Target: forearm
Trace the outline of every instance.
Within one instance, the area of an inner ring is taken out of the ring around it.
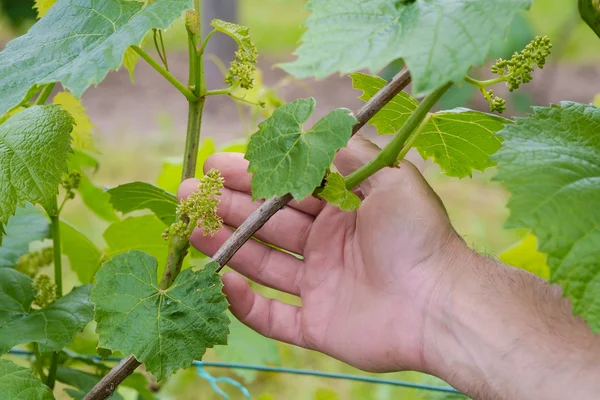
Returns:
[[[471,251],[460,250],[454,264],[443,278],[436,302],[429,323],[431,349],[428,365],[435,365],[431,372],[473,397],[480,399],[561,399],[567,398],[590,399],[600,397],[600,338],[592,333],[582,320],[572,317],[571,306],[558,289],[530,274],[486,258]]]

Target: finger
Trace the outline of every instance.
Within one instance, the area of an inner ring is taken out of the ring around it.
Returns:
[[[227,264],[240,273],[260,284],[294,295],[300,295],[298,286],[299,276],[303,273],[304,263],[295,257],[267,246],[254,240],[248,240]],[[190,239],[190,243],[201,252],[210,256],[214,255],[221,246],[233,233],[229,227],[221,228],[214,236],[204,236],[200,228],[194,231]]]
[[[251,174],[247,172],[249,163],[241,153],[217,153],[208,158],[204,165],[204,171],[206,172],[211,169],[218,169],[225,180],[225,187],[242,192],[251,193]],[[319,199],[310,196],[299,202],[293,201],[289,203],[289,206],[316,217],[327,203]]]
[[[336,167],[342,175],[347,176],[361,167],[368,162],[375,158],[380,153],[380,148],[368,140],[358,134],[350,139],[348,146],[340,150],[337,154],[334,163]],[[403,162],[399,168],[384,168],[368,178],[359,185],[360,192],[367,197],[376,187],[383,187],[398,183],[402,179],[405,172],[403,171],[405,163],[411,164],[407,162]],[[409,173],[415,173],[411,167]]]
[[[302,347],[306,347],[301,328],[302,309],[273,299],[269,299],[253,291],[244,278],[235,273],[228,273],[223,275],[224,291],[230,304],[230,311],[243,323],[266,337]]]

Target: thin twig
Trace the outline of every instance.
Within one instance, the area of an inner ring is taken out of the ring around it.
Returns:
[[[247,241],[278,211],[294,198],[289,194],[269,199],[246,219],[246,220],[221,247],[211,260],[218,262],[221,266],[225,265],[242,246]],[[369,101],[362,106],[356,114],[357,122],[353,129],[353,135],[357,133],[367,122],[411,82],[409,71],[405,69],[399,73]],[[103,400],[110,396],[119,384],[141,364],[133,355],[125,358],[117,365],[85,396],[83,400]]]

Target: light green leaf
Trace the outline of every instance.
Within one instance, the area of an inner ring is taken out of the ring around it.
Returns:
[[[344,177],[337,173],[330,173],[327,179],[327,182],[324,189],[319,193],[319,197],[338,207],[339,208],[344,211],[353,211],[359,208],[361,203],[360,198],[346,188]]]
[[[472,174],[472,170],[482,171],[496,164],[489,158],[501,148],[501,139],[495,134],[511,121],[495,115],[459,108],[457,109],[435,113],[414,142],[414,146],[425,159],[432,158],[448,176],[463,178]]]
[[[179,274],[173,285],[168,290],[161,290],[157,280],[157,260],[148,254],[138,251],[132,251],[115,256],[104,264],[96,276],[97,283],[92,292],[92,301],[95,305],[95,316],[99,338],[99,346],[126,354],[133,354],[151,372],[159,379],[170,375],[179,369],[189,367],[193,360],[202,358],[207,348],[227,343],[228,319],[225,312],[228,305],[222,290],[222,282],[216,271],[219,265],[213,262],[198,272],[188,269]]]
[[[380,0],[347,1],[343,0],[310,0],[306,5],[312,12],[305,24],[307,30],[302,38],[303,42],[296,52],[298,61],[281,65],[283,69],[299,78],[314,76],[320,79],[335,72],[346,73],[366,68],[374,72],[379,70],[397,58],[403,58],[410,70],[413,80],[413,92],[419,97],[451,81],[460,82],[472,65],[482,65],[489,51],[491,43],[503,39],[512,20],[518,12],[529,7],[532,0],[430,0],[426,1]]]
[[[254,51],[254,45],[252,41],[249,33],[249,29],[247,26],[243,26],[218,19],[213,19],[210,25],[216,29],[216,30],[229,36],[237,42],[239,46],[241,51],[246,52],[250,52]]]
[[[101,376],[99,376],[75,369],[64,367],[58,367],[57,372],[56,379],[60,382],[77,389],[75,390],[69,388],[63,389],[74,399],[79,400],[83,399],[88,392],[101,380]],[[110,398],[112,400],[123,400],[123,397],[115,391]]]
[[[62,252],[68,257],[71,269],[76,273],[80,282],[86,284],[91,283],[96,272],[100,265],[102,257],[102,252],[84,235],[71,225],[64,221],[60,221]]]
[[[32,369],[21,367],[8,360],[0,359],[0,400],[14,400],[18,399],[29,400],[54,400],[55,398],[49,387],[45,385],[38,379],[34,375]]]
[[[515,124],[506,126],[500,134],[504,139],[502,150],[495,156],[499,169],[498,178],[512,194],[508,204],[511,213],[507,225],[514,228],[519,227],[529,228],[538,239],[540,251],[547,254],[551,281],[561,285],[566,295],[571,298],[575,313],[582,315],[595,331],[600,331],[600,238],[600,209],[597,203],[600,195],[600,107],[564,102],[547,108],[535,107],[534,113],[526,118],[518,118]]]
[[[0,226],[7,223],[10,216],[14,214],[17,208],[25,205],[25,201],[42,205],[48,212],[52,211],[62,174],[66,171],[68,154],[72,151],[70,144],[70,134],[73,127],[73,120],[69,114],[55,105],[33,106],[13,116],[0,126]]]
[[[37,10],[38,18],[42,18],[48,11],[56,2],[56,0],[35,0],[34,7]]]
[[[291,193],[297,201],[309,195],[321,182],[337,151],[346,145],[352,134],[352,128],[356,121],[347,109],[337,109],[328,114],[307,131],[303,131],[302,125],[313,113],[316,102],[313,98],[296,100],[276,110],[270,118],[259,124],[259,131],[252,136],[245,156],[250,162],[248,171],[252,173],[252,195],[255,200]]]
[[[134,249],[142,251],[149,254],[158,260],[159,265],[161,272],[164,268],[168,254],[168,242],[161,236],[165,229],[165,224],[154,215],[150,214],[136,217],[130,217],[122,221],[114,223],[107,228],[103,235],[108,247],[106,253],[108,257]]]
[[[95,185],[86,174],[82,172],[81,182],[77,191],[81,197],[85,205],[96,215],[102,219],[109,222],[119,221],[119,219],[110,203],[110,195],[103,189]]]
[[[141,182],[131,182],[109,190],[110,200],[115,210],[122,212],[125,214],[135,211],[149,209],[161,220],[166,224],[170,225],[175,221],[178,202],[176,196],[162,189],[147,183]]]
[[[153,28],[166,29],[175,20],[181,16],[183,11],[192,7],[192,0],[157,0],[143,9],[143,3],[123,0],[106,0],[95,2],[87,0],[58,0],[42,19],[30,29],[28,33],[8,43],[5,50],[0,55],[0,115],[17,105],[24,97],[31,86],[59,82],[78,99],[90,85],[96,85],[102,81],[110,70],[116,70],[121,66],[125,51],[131,45],[139,45],[147,32]]]
[[[127,48],[124,54],[123,66],[128,70],[130,77],[132,83],[135,83],[135,69],[140,58],[137,52],[136,52],[131,48]]]
[[[280,358],[276,341],[267,338],[257,333],[243,324],[228,312],[228,317],[231,322],[229,328],[230,332],[227,346],[216,346],[215,351],[219,359],[224,362],[230,362],[246,364],[257,364],[280,365]],[[248,383],[252,382],[256,379],[257,371],[249,370],[235,370],[235,373],[240,376]]]
[[[406,121],[418,106],[419,102],[407,93],[402,91],[397,95],[378,112],[369,122],[372,125],[376,128],[379,134],[395,134],[398,130]],[[359,98],[367,102],[382,88],[388,83],[385,80],[379,77],[356,72],[350,75],[354,88],[364,92]]]
[[[73,117],[74,121],[74,127],[71,135],[73,139],[72,144],[73,149],[78,150],[84,150],[95,151],[92,135],[92,132],[95,128],[90,119],[86,114],[86,110],[82,103],[69,92],[60,92],[53,98],[53,103],[59,105]]]
[[[20,256],[29,253],[29,244],[34,241],[41,240],[50,237],[50,223],[47,217],[42,211],[27,203],[26,207],[17,209],[15,215],[10,218],[6,227],[6,233],[2,239],[0,250],[0,267],[15,267]]]
[[[32,279],[12,269],[2,268],[0,272],[1,291],[0,298],[3,310],[0,314],[0,354],[4,354],[16,345],[32,342],[40,343],[40,351],[57,351],[68,345],[81,330],[92,320],[93,312],[93,307],[89,300],[91,285],[76,287],[68,294],[49,306],[36,310],[31,309],[32,294]]]
[[[172,193],[176,193],[181,182],[181,178],[183,169],[182,164],[181,157],[173,158],[164,161],[161,172],[157,180],[157,186]],[[199,178],[203,176],[203,165],[207,158],[216,152],[216,146],[214,142],[211,138],[205,138],[202,142],[198,151],[197,162],[195,174],[195,177]]]
[[[461,177],[471,176],[472,169],[482,171],[494,165],[490,158],[500,147],[501,143],[500,139],[496,134],[503,126],[511,121],[495,115],[478,112],[462,108],[457,108],[452,110],[439,112],[432,114],[430,120],[413,144],[425,159],[431,158],[440,165],[442,169],[448,176]],[[399,130],[419,104],[416,100],[406,93],[401,92],[370,120],[370,124],[374,125],[380,134],[394,134]],[[355,72],[352,76],[355,88],[363,90],[362,100],[367,101],[387,83],[383,79]]]
[[[499,260],[507,264],[524,270],[534,274],[544,279],[549,279],[549,268],[547,262],[547,255],[538,251],[538,242],[536,237],[529,233],[524,239],[500,254]]]

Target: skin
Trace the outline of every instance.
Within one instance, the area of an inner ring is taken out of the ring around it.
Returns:
[[[267,337],[322,352],[366,371],[383,372],[414,370],[438,376],[467,395],[480,399],[591,399],[600,397],[600,339],[580,320],[573,317],[569,302],[561,296],[560,290],[529,274],[480,255],[468,248],[452,226],[442,202],[413,165],[405,161],[397,168],[384,169],[365,181],[355,192],[364,200],[358,212],[344,212],[315,198],[292,204],[276,214],[256,235],[258,239],[303,256],[303,260],[255,241],[247,242],[228,264],[238,273],[227,273],[222,277],[232,313],[245,324]],[[250,175],[246,172],[248,164],[240,153],[222,153],[209,157],[204,169],[218,168],[226,181],[218,211],[226,225],[214,237],[204,236],[199,229],[194,232],[190,242],[201,252],[212,256],[232,233],[258,205],[251,200]],[[344,176],[374,157],[379,148],[357,135],[336,157],[335,165]],[[300,297],[301,307],[266,298],[252,290],[243,275],[258,283]],[[180,186],[179,197],[185,197],[198,187],[198,180],[188,180]]]

